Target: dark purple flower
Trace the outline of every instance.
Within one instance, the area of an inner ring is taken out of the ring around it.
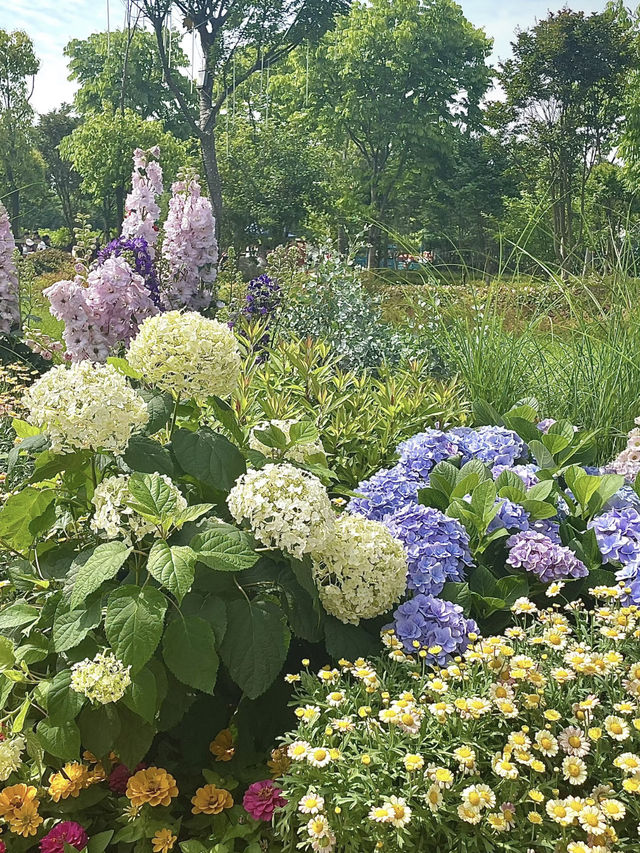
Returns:
[[[145,284],[155,305],[160,307],[161,303],[159,289],[159,282],[156,268],[150,253],[147,241],[141,237],[133,237],[127,238],[122,236],[113,240],[97,253],[98,264],[102,264],[110,257],[124,256],[131,266],[133,270],[144,278]]]

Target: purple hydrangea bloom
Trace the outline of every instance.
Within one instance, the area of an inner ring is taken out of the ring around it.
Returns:
[[[626,484],[621,487],[608,501],[604,508],[605,510],[616,509],[621,509],[629,507],[640,509],[640,498],[631,485]]]
[[[146,286],[152,299],[156,306],[160,307],[159,281],[156,269],[147,241],[141,237],[120,237],[113,240],[98,252],[97,261],[101,265],[110,257],[124,256],[134,271],[143,277]]]
[[[497,502],[501,504],[497,514],[492,520],[487,528],[487,532],[491,533],[498,529],[503,528],[509,530],[527,531],[530,527],[528,514],[524,507],[506,498],[497,498]]]
[[[397,452],[400,456],[400,462],[406,468],[426,480],[436,464],[458,453],[458,447],[450,435],[436,429],[429,429],[417,434],[401,443],[397,448]]]
[[[556,423],[556,420],[552,418],[547,418],[539,421],[537,427],[541,432],[545,434],[549,431],[550,427]]]
[[[614,508],[598,516],[589,522],[588,527],[594,529],[599,548],[603,556],[604,562],[618,562],[624,564],[640,559],[640,512],[635,507],[628,506],[619,508]]]
[[[408,560],[408,587],[421,593],[436,595],[442,590],[446,581],[464,581],[465,567],[472,565],[468,535],[459,521],[450,518],[437,509],[416,504],[410,504],[387,518],[385,522],[393,536],[404,545]]]
[[[493,466],[492,473],[494,480],[497,480],[501,473],[506,470],[511,471],[521,479],[526,489],[528,489],[537,484],[539,480],[536,473],[539,469],[539,466],[532,464],[525,464],[509,466],[509,465],[498,464]]]
[[[476,429],[472,429],[468,427],[457,427],[451,430],[449,435],[453,436],[462,454],[462,464],[473,459],[478,459],[488,466],[498,465],[513,466],[517,459],[525,458],[526,450],[525,442],[514,432],[499,426],[482,426]]]
[[[534,574],[544,583],[566,578],[577,579],[589,575],[586,567],[569,548],[557,544],[543,534],[531,530],[516,534],[509,539],[507,543],[510,549],[506,562],[513,567],[523,569]]]
[[[353,514],[357,514],[376,521],[382,521],[388,516],[408,505],[417,503],[418,491],[422,484],[415,474],[405,469],[403,465],[399,464],[390,469],[382,469],[374,474],[369,479],[359,483],[355,490],[362,496],[352,498],[347,505],[347,510]]]
[[[468,633],[478,633],[478,627],[473,620],[466,619],[460,606],[450,602],[420,593],[398,607],[394,614],[394,623],[393,627],[398,638],[407,652],[412,653],[416,651],[415,643],[422,648],[429,649],[438,646],[442,650],[437,653],[430,653],[427,658],[431,662],[443,665],[452,657],[464,652],[469,644]]]

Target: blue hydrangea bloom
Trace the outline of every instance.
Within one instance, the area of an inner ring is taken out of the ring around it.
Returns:
[[[487,532],[491,533],[498,529],[503,528],[509,530],[526,531],[530,527],[528,514],[524,507],[506,498],[497,498],[497,501],[500,505],[498,512],[492,520],[487,528]]]
[[[450,518],[437,509],[416,504],[407,506],[387,518],[385,522],[392,535],[404,545],[408,560],[408,588],[427,594],[437,595],[443,588],[446,581],[464,581],[466,566],[472,565],[468,536],[464,527],[459,521]]]
[[[530,524],[530,529],[540,533],[549,539],[555,544],[560,545],[562,544],[560,534],[560,526],[558,522],[552,518],[547,519],[540,519],[536,520]]]
[[[506,470],[511,471],[517,475],[522,481],[526,489],[528,489],[537,484],[539,480],[536,473],[539,469],[537,465],[530,463],[510,466],[501,464],[494,465],[492,469],[493,480],[497,480],[501,473]]]
[[[613,508],[595,518],[589,522],[588,527],[594,529],[596,537],[604,562],[618,562],[624,565],[640,559],[640,512],[635,507],[627,506],[620,508]]]
[[[435,465],[458,453],[458,448],[451,435],[436,429],[428,429],[423,432],[415,435],[401,443],[397,448],[397,452],[400,456],[400,463],[406,468],[426,480]]]
[[[544,583],[562,579],[577,579],[589,575],[586,567],[569,548],[557,544],[539,532],[530,530],[516,534],[507,541],[510,550],[506,561],[508,565],[533,573]]]
[[[605,506],[605,510],[616,509],[621,509],[627,507],[633,507],[640,510],[640,498],[631,485],[625,484],[611,497]]]
[[[369,479],[359,483],[355,490],[362,496],[352,498],[347,505],[347,509],[350,513],[360,515],[372,520],[381,521],[390,515],[408,505],[417,504],[418,489],[424,485],[414,473],[405,469],[401,463],[390,469],[382,469],[374,474]]]
[[[420,593],[398,607],[394,614],[394,622],[393,627],[406,652],[415,653],[416,649],[415,643],[425,649],[440,647],[441,651],[437,653],[428,653],[427,660],[444,666],[450,658],[462,653],[466,650],[469,644],[468,633],[478,633],[478,627],[474,621],[465,618],[461,607],[453,603]]]
[[[472,459],[478,459],[488,466],[498,465],[513,466],[518,459],[524,458],[526,451],[525,443],[515,432],[499,426],[483,426],[476,429],[465,427],[457,427],[451,430],[449,434],[453,436],[461,451],[463,464]]]

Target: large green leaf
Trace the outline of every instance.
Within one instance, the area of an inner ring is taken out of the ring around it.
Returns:
[[[125,463],[134,471],[144,473],[154,473],[163,474],[174,477],[174,465],[170,451],[158,442],[146,436],[134,435],[130,440],[123,457]]]
[[[83,747],[93,753],[97,758],[104,758],[113,748],[121,729],[121,723],[114,703],[96,707],[88,706],[84,708],[78,719]]]
[[[132,681],[125,694],[122,701],[129,709],[149,723],[153,723],[158,707],[158,693],[156,679],[150,668],[145,667],[132,676]]]
[[[42,746],[45,751],[58,758],[65,760],[78,759],[80,751],[81,742],[80,731],[75,722],[71,721],[58,725],[53,725],[49,719],[40,720],[36,730]]]
[[[106,581],[114,578],[127,559],[133,549],[121,541],[110,541],[88,549],[80,553],[73,562],[71,570],[76,575],[70,601],[72,610],[82,603],[88,596],[95,591]]]
[[[120,720],[120,732],[113,746],[114,751],[125,765],[132,769],[144,758],[151,746],[156,731],[155,727],[146,722],[139,716],[119,703],[117,709]]]
[[[175,402],[173,397],[169,392],[156,389],[149,391],[144,389],[139,392],[145,401],[149,415],[149,419],[145,427],[145,432],[149,435],[153,435],[161,429],[167,424],[173,413]]]
[[[52,725],[61,725],[75,719],[80,712],[85,702],[86,697],[70,688],[71,678],[71,670],[65,669],[55,675],[51,682],[47,695],[47,713]]]
[[[134,673],[140,670],[147,662],[157,647],[163,632],[164,618],[167,606],[167,601],[160,591],[150,586],[142,588],[134,585],[127,585],[115,590],[109,595],[105,623],[105,633],[117,657],[125,664],[131,666]]]
[[[26,487],[16,494],[9,496],[0,511],[0,544],[5,543],[17,551],[26,552],[33,544],[36,538],[49,529],[55,518],[55,489],[38,489],[31,487]]]
[[[190,543],[191,548],[196,552],[197,560],[211,568],[220,571],[241,571],[252,567],[257,561],[259,556],[255,551],[247,534],[232,525],[221,522],[207,521],[199,533],[194,536]]]
[[[219,663],[215,645],[215,638],[213,630],[209,623],[199,616],[185,616],[176,618],[168,624],[163,640],[163,657],[169,669],[181,682],[206,693],[212,693],[215,685]]]
[[[177,510],[177,497],[175,490],[171,488],[158,473],[140,473],[136,472],[130,477],[128,486],[132,499],[128,503],[134,510],[144,517],[152,521],[157,521],[173,517]]]
[[[150,574],[164,587],[176,597],[180,603],[192,586],[195,572],[196,554],[191,547],[186,546],[170,545],[164,540],[158,540],[153,545],[148,558],[147,568]]]
[[[289,645],[290,635],[282,609],[272,601],[255,599],[250,602],[243,598],[227,602],[227,630],[220,650],[222,658],[232,677],[250,699],[254,699],[266,691],[278,675],[285,660]]]
[[[83,608],[71,610],[66,607],[58,607],[53,624],[53,647],[56,652],[62,652],[73,648],[83,641],[90,630],[98,626],[101,620],[101,602],[98,598]]]
[[[326,647],[331,657],[335,659],[346,658],[353,661],[359,657],[366,657],[379,653],[380,645],[379,637],[374,636],[363,627],[344,623],[331,616],[324,619],[324,627]]]
[[[244,458],[236,446],[223,436],[207,428],[202,428],[195,432],[182,429],[176,431],[173,436],[172,443],[175,456],[184,471],[201,482],[219,491],[229,491],[239,477],[246,469]]]
[[[40,617],[40,611],[36,606],[29,604],[23,600],[18,600],[3,607],[0,611],[0,630],[6,630],[24,626],[34,622]]]

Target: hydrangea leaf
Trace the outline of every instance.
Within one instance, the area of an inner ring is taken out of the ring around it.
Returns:
[[[57,758],[65,760],[77,759],[81,746],[81,740],[80,731],[75,722],[71,721],[56,726],[49,719],[43,719],[38,725],[36,731],[44,750]]]
[[[128,505],[146,519],[153,521],[157,521],[171,518],[177,510],[177,498],[175,492],[158,473],[140,473],[136,472],[130,476],[128,487],[133,499]]]
[[[188,546],[170,545],[165,540],[157,540],[152,547],[148,558],[147,569],[152,576],[181,602],[193,584],[195,572],[196,554],[194,550]]]
[[[115,706],[111,703],[94,707],[89,705],[83,709],[78,719],[78,724],[80,731],[83,746],[99,758],[104,758],[111,750],[121,730],[121,723]]]
[[[212,695],[215,684],[219,663],[215,645],[215,639],[212,627],[200,616],[180,616],[168,624],[163,640],[163,657],[169,669],[182,683]],[[259,649],[254,654],[259,655]]]
[[[31,487],[26,487],[19,492],[8,497],[0,512],[0,540],[20,552],[25,552],[30,548],[37,537],[48,529],[55,519],[55,489],[38,489]]]
[[[149,723],[153,723],[158,708],[158,693],[156,679],[150,668],[145,667],[132,676],[131,683],[127,689],[122,701],[129,709]]]
[[[126,464],[132,469],[137,472],[151,474],[155,473],[167,475],[172,478],[176,470],[169,450],[158,442],[146,436],[134,435],[130,440],[123,458]]]
[[[258,555],[252,547],[251,542],[247,534],[232,525],[221,522],[208,522],[206,528],[194,536],[190,543],[191,548],[196,552],[198,561],[217,571],[241,571],[252,567],[258,561]]]
[[[239,477],[246,469],[244,458],[236,446],[223,436],[207,428],[202,428],[193,433],[182,428],[174,433],[172,441],[173,450],[178,462],[184,471],[206,485],[220,491],[229,491]]]
[[[75,576],[70,602],[72,610],[84,602],[88,596],[99,588],[102,583],[115,577],[133,549],[121,541],[110,541],[84,551],[79,554],[73,562],[71,569]]]
[[[159,590],[149,586],[143,588],[133,585],[127,585],[113,591],[109,596],[105,621],[105,631],[107,638],[117,657],[126,665],[131,665],[133,673],[139,671],[147,662],[152,655],[161,639],[167,603],[166,599]]]
[[[85,698],[82,694],[71,689],[71,670],[65,669],[55,675],[50,684],[47,696],[47,709],[48,717],[53,725],[62,725],[73,720],[80,712],[85,703]]]

